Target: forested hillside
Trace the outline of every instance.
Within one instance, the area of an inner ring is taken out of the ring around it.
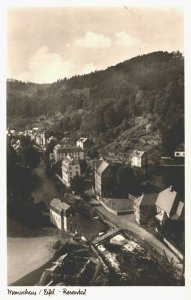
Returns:
[[[143,134],[143,126],[150,125],[150,136],[159,136],[162,142],[161,147],[161,151],[166,154],[170,154],[178,144],[184,141],[184,60],[180,52],[175,52],[171,53],[159,51],[145,55],[139,56],[123,62],[104,70],[80,76],[75,76],[69,79],[61,79],[54,83],[50,84],[44,84],[26,83],[15,80],[7,80],[7,106],[8,124],[20,128],[33,123],[39,117],[44,125],[48,126],[47,121],[49,117],[59,114],[55,119],[53,127],[85,135],[93,135],[103,147],[110,144],[120,136],[126,140],[126,144],[120,143],[124,151],[133,148]],[[112,145],[109,150],[116,150]],[[141,116],[141,123],[137,122]],[[134,130],[134,135],[130,134]],[[132,137],[136,141],[130,140]]]

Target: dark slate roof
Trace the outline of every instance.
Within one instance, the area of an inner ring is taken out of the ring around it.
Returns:
[[[69,209],[71,206],[64,202],[61,202],[61,200],[57,198],[54,198],[50,203],[50,207],[54,208],[59,212],[61,212],[63,210],[65,211]]]
[[[136,157],[141,158],[145,152],[146,151],[142,151],[134,150],[132,154],[132,157]]]
[[[62,147],[58,149],[57,152],[58,153],[66,153],[79,152],[83,152],[82,148],[78,147]]]
[[[144,194],[142,195],[138,198],[133,201],[140,206],[155,205],[158,195],[158,193],[153,193],[149,194]]]

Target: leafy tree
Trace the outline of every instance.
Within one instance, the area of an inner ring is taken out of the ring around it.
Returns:
[[[173,153],[178,145],[182,143],[184,140],[184,121],[182,120],[175,120],[175,122],[173,122],[169,128],[161,127],[161,131],[163,144],[163,152],[168,155],[173,155]]]
[[[97,111],[94,116],[92,122],[92,128],[94,132],[99,133],[105,131],[106,127],[103,116],[103,112],[99,111]]]
[[[48,114],[51,119],[55,113],[60,111],[64,113],[64,118],[59,121],[56,116],[54,122],[57,130],[70,130],[82,132],[85,134],[93,134],[101,144],[106,144],[111,138],[113,130],[121,124],[121,131],[135,125],[136,116],[147,116],[149,112],[154,116],[153,121],[153,132],[160,132],[164,146],[164,151],[170,153],[176,145],[180,139],[184,140],[183,130],[175,124],[184,119],[184,59],[181,53],[177,52],[170,53],[161,51],[157,51],[146,55],[141,55],[123,62],[104,71],[100,71],[80,76],[75,76],[69,79],[61,79],[54,83],[46,85],[39,85],[32,83],[26,83],[18,81],[7,81],[7,111],[9,123],[14,124],[13,128],[25,128],[29,123],[31,117]],[[140,139],[135,139],[132,143],[138,143]],[[174,133],[178,129],[177,138]],[[128,124],[124,120],[128,120]]]
[[[98,156],[98,152],[96,148],[97,147],[92,146],[94,147],[91,147],[91,149],[87,150],[87,155],[92,158],[97,158]]]
[[[88,166],[86,162],[86,160],[80,160],[79,162],[81,174],[85,174],[87,172],[87,168]]]
[[[117,185],[118,192],[121,196],[122,197],[127,197],[128,195],[128,193],[133,193],[141,191],[133,171],[130,167],[126,166],[122,166],[120,167],[119,167],[116,173]]]
[[[82,194],[84,191],[84,183],[82,178],[77,175],[78,176],[73,177],[71,181],[71,189],[74,193],[78,194]]]
[[[112,107],[109,107],[104,113],[104,121],[107,128],[112,128],[119,124],[120,120],[118,113],[117,115],[116,113]]]
[[[28,164],[29,168],[34,169],[36,168],[40,161],[40,156],[38,152],[33,148],[31,147],[32,148],[28,148],[24,151],[26,151],[25,154],[25,160],[27,166]]]

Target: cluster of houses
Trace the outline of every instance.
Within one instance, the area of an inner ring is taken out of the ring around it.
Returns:
[[[28,135],[24,132],[16,132],[16,130],[8,130],[7,134],[7,138],[8,146],[13,147],[11,148],[15,151],[17,158],[17,163],[21,165],[25,165],[26,153],[25,149],[26,150],[29,146],[30,148],[30,143],[27,143],[27,140],[22,137],[26,137]]]
[[[182,220],[183,216],[184,206],[184,201],[181,197],[177,192],[173,190],[173,187],[170,187],[158,193],[143,194],[136,198],[135,196],[134,205],[133,204],[136,221],[141,225],[148,225],[149,222],[154,216],[161,226],[164,225],[167,219],[174,220]],[[115,175],[117,168],[121,164],[111,163],[103,160],[96,162],[95,171],[95,193],[98,199],[105,198],[110,198],[115,197]],[[146,165],[146,161],[144,155],[141,151],[134,151],[132,158],[132,164],[140,167],[142,162],[141,158],[144,157],[144,165]]]
[[[111,197],[116,196],[116,174],[119,168],[125,165],[124,164],[123,162],[119,160],[113,160],[101,158],[95,162],[95,192],[98,197]],[[148,164],[148,154],[144,151],[133,150],[131,157],[131,167],[145,168]]]
[[[159,193],[143,194],[141,196],[134,200],[134,208],[135,218],[138,224],[143,225],[148,225],[150,220],[155,219],[161,227],[165,224],[167,220],[176,221],[182,221],[184,218],[184,201],[180,195],[174,190],[173,191],[173,186],[169,186],[171,187],[167,188]]]
[[[31,130],[26,130],[23,132],[17,132],[14,130],[8,130],[8,136],[11,136],[11,145],[16,151],[18,156],[24,146],[20,137],[23,136],[29,136],[32,142],[44,149],[51,143],[53,146],[52,151],[49,155],[49,160],[52,165],[60,163],[62,181],[67,188],[70,188],[72,179],[76,176],[81,176],[80,161],[86,159],[86,151],[90,149],[94,144],[88,137],[81,137],[77,140],[75,145],[70,144],[68,137],[64,137],[60,135],[60,140],[53,130],[46,130],[42,133],[38,128],[34,128]],[[167,220],[178,221],[183,220],[184,212],[184,201],[178,193],[170,187],[158,193],[144,194],[134,197],[133,206],[136,222],[141,225],[149,225],[150,220],[154,219],[161,227],[165,224]],[[118,168],[125,165],[123,161],[111,159],[111,161],[102,157],[98,160],[94,160],[95,185],[94,190],[95,194],[98,199],[108,198],[112,198],[116,197],[116,175]],[[50,204],[50,219],[59,229],[71,232],[75,232],[75,213],[72,207],[58,199],[53,199]],[[130,163],[131,167],[144,168],[148,167],[148,153],[144,151],[134,150],[132,153]],[[177,147],[174,153],[174,158],[184,158],[185,154],[183,144]]]
[[[49,268],[45,269],[39,281],[38,285],[45,286],[53,286],[57,285],[62,286],[83,286],[90,285],[92,280],[94,279],[95,273],[97,276],[97,269],[96,262],[95,258],[87,254],[83,254],[75,252],[70,251],[70,252],[62,255],[55,261],[51,265]],[[102,263],[102,262],[100,259],[99,264],[99,269]],[[105,263],[104,266],[105,268]]]
[[[53,166],[56,164],[61,163],[61,167],[62,181],[68,189],[71,185],[71,180],[76,176],[81,176],[81,171],[79,162],[85,159],[86,153],[87,149],[88,150],[94,145],[92,141],[88,138],[80,138],[80,139],[76,141],[76,145],[72,145],[65,141],[65,143],[59,143],[54,146],[52,152],[49,156],[51,166]]]
[[[11,139],[11,145],[17,153],[18,159],[21,155],[21,160],[22,158],[21,153],[24,146],[20,136],[29,137],[33,144],[39,146],[45,153],[51,143],[52,147],[52,151],[49,155],[49,159],[51,166],[61,162],[61,166],[62,180],[66,187],[70,187],[71,181],[75,176],[80,176],[81,174],[79,162],[80,160],[84,160],[86,151],[90,149],[95,144],[89,138],[85,137],[81,137],[76,141],[76,145],[71,144],[68,137],[64,137],[60,132],[56,132],[53,130],[45,130],[42,132],[39,128],[35,128],[21,132],[17,132],[16,130],[12,130],[8,129],[7,134]]]

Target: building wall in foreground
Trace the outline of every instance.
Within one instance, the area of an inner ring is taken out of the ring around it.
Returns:
[[[50,209],[50,220],[58,229],[63,230],[69,232],[75,232],[76,227],[75,220],[75,212],[72,212],[68,211],[63,214],[65,215],[61,214],[61,215],[56,212],[52,209]]]
[[[63,228],[62,220],[61,215],[60,215],[54,211],[55,210],[50,209],[50,220],[53,224],[57,226],[58,229],[62,230]]]

